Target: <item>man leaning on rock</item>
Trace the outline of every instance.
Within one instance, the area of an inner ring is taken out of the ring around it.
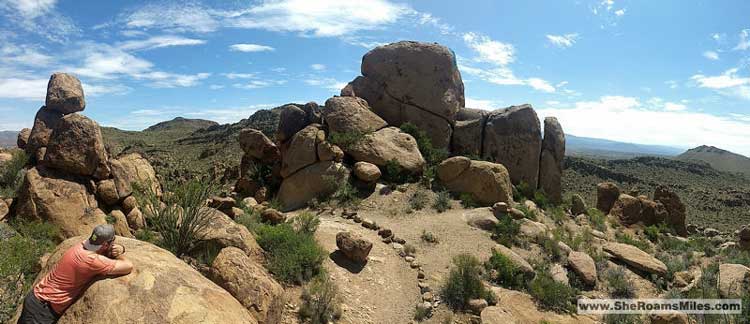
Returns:
[[[124,257],[125,250],[122,245],[114,244],[115,232],[112,225],[98,225],[93,231],[90,238],[68,249],[60,260],[50,272],[40,281],[33,288],[24,300],[22,313],[17,324],[42,324],[55,323],[70,305],[83,293],[90,283],[100,276],[117,276],[129,274],[133,269],[133,264]]]

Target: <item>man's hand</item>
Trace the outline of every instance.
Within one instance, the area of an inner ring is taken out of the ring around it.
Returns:
[[[113,244],[111,249],[110,250],[109,257],[114,259],[119,257],[120,256],[125,253],[125,250],[123,246],[118,244]]]

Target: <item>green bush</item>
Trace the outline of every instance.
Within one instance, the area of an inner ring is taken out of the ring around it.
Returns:
[[[606,215],[597,208],[589,208],[587,213],[589,221],[593,226],[597,230],[604,232],[607,230],[606,221]]]
[[[302,212],[294,218],[293,222],[294,228],[297,232],[303,234],[312,235],[316,232],[318,227],[320,224],[320,219],[315,215],[309,212]]]
[[[502,244],[508,247],[519,244],[519,239],[520,225],[508,216],[500,218],[494,229],[493,234],[493,239]]]
[[[435,200],[433,204],[433,208],[439,213],[445,212],[446,210],[451,209],[451,200],[450,193],[444,190],[442,191],[437,192]]]
[[[536,239],[536,241],[539,245],[541,249],[545,252],[545,256],[552,262],[557,262],[562,260],[564,256],[558,244],[558,240],[554,238],[550,238],[547,234],[540,234]]]
[[[615,236],[617,241],[617,242],[631,245],[636,247],[646,252],[651,253],[653,249],[649,244],[636,238],[635,238],[628,234],[620,232],[616,232]]]
[[[329,186],[337,188],[334,193],[326,197],[319,197],[324,201],[332,202],[339,207],[351,207],[359,205],[361,201],[358,190],[350,182],[345,179],[338,180],[332,176],[324,176],[323,179]]]
[[[575,251],[581,251],[582,247],[591,246],[591,242],[593,241],[593,236],[592,231],[589,227],[584,227],[580,234],[577,234],[568,245]]]
[[[383,172],[381,178],[386,182],[392,184],[401,184],[414,181],[413,175],[409,172],[401,167],[399,163],[395,160],[388,160],[382,170]]]
[[[426,242],[431,243],[437,243],[440,241],[439,240],[435,234],[431,232],[427,232],[426,230],[423,230],[421,235],[421,239]]]
[[[299,310],[299,315],[301,319],[307,323],[316,324],[327,324],[340,318],[342,314],[340,297],[335,283],[328,278],[325,274],[321,274],[304,287],[301,299],[302,301]]]
[[[13,151],[11,160],[4,163],[0,167],[0,196],[13,197],[21,185],[23,180],[23,169],[28,162],[28,158],[25,152],[20,150]]]
[[[568,220],[569,218],[566,213],[564,209],[561,207],[557,206],[552,208],[548,210],[551,217],[554,222],[558,225],[562,225],[564,221]]]
[[[641,319],[641,315],[635,314],[608,314],[603,317],[605,324],[641,324],[645,322]]]
[[[140,199],[145,207],[143,210],[146,217],[148,229],[159,233],[158,245],[168,250],[179,257],[186,254],[202,240],[204,231],[208,227],[213,211],[206,207],[208,198],[212,196],[215,189],[214,183],[193,179],[180,184],[174,184],[170,191],[174,194],[168,196],[163,203],[149,185],[134,185],[134,190],[139,192]]]
[[[339,146],[342,150],[347,151],[350,149],[361,140],[362,140],[365,134],[355,131],[350,132],[329,132],[328,135],[327,141],[332,144]]]
[[[408,122],[402,124],[400,128],[402,132],[409,134],[417,141],[418,148],[428,166],[434,166],[448,158],[448,151],[444,149],[439,149],[434,147],[428,135],[422,130],[421,130],[414,124]]]
[[[417,189],[412,195],[409,199],[409,205],[411,209],[416,210],[420,210],[424,209],[427,205],[428,201],[428,196],[426,191],[421,189]]]
[[[546,208],[551,205],[546,195],[543,191],[538,190],[534,192],[532,201],[534,201],[538,207],[542,208]]]
[[[667,273],[665,276],[666,282],[672,282],[674,278],[674,274],[677,272],[684,271],[688,268],[689,264],[684,255],[671,256],[670,254],[664,253],[657,254],[657,258],[664,263],[667,267]]]
[[[275,274],[277,278],[288,283],[299,283],[309,280],[319,273],[321,269],[321,265],[326,256],[326,252],[315,240],[312,234],[303,233],[295,231],[291,224],[283,224],[275,226],[261,224],[256,229],[256,239],[259,245],[269,254],[268,263],[268,268],[271,273]]]
[[[516,290],[522,290],[525,286],[525,280],[523,272],[507,257],[493,250],[492,255],[486,263],[485,261],[485,268],[489,271],[494,270],[498,273],[492,279],[499,285],[506,288]]]
[[[529,294],[536,299],[543,308],[554,311],[572,313],[576,310],[573,303],[577,293],[575,289],[571,287],[556,281],[552,278],[547,268],[543,266],[537,273],[534,279],[529,283],[528,290]]]
[[[465,309],[469,301],[473,299],[484,299],[491,303],[495,302],[495,296],[491,291],[484,287],[480,276],[481,266],[479,261],[476,257],[466,254],[461,254],[453,258],[453,266],[446,281],[443,286],[441,292],[444,300],[448,305],[454,309],[460,310]]]
[[[471,193],[460,193],[458,198],[461,202],[462,206],[466,209],[476,208],[480,206],[476,201]]]
[[[614,298],[618,298],[627,299],[635,297],[635,292],[633,287],[629,281],[625,276],[625,272],[622,268],[618,267],[608,269],[605,273],[605,280],[607,281],[610,294],[610,297]]]

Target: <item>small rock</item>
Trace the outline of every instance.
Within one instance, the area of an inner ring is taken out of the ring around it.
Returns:
[[[523,219],[527,216],[520,210],[515,208],[511,208],[509,213],[513,219]]]
[[[378,230],[378,235],[384,238],[388,238],[392,236],[393,234],[391,230],[386,228],[385,228]]]
[[[405,259],[404,260],[409,263],[410,263],[416,259],[412,256],[407,256],[403,258]]]
[[[286,215],[283,213],[277,210],[272,208],[270,208],[263,210],[261,214],[261,218],[263,222],[266,222],[272,224],[280,224],[286,221]]]
[[[422,297],[423,301],[429,302],[433,301],[433,299],[434,297],[432,292],[427,292],[423,294],[422,293]]]
[[[469,300],[468,307],[468,308],[473,314],[477,315],[481,314],[482,310],[487,307],[488,307],[488,302],[484,299],[471,299],[473,300]]]
[[[377,226],[375,222],[369,219],[365,218],[363,219],[362,220],[362,226],[369,229],[376,229]]]
[[[357,262],[363,263],[367,262],[367,258],[372,248],[372,243],[357,235],[353,234],[350,232],[339,232],[336,236],[336,243],[339,250],[351,260]]]
[[[493,205],[493,211],[497,213],[508,213],[510,210],[510,208],[508,204],[504,202],[498,202]]]
[[[720,235],[720,232],[717,230],[713,228],[706,228],[703,232],[704,236],[708,237],[712,237]]]

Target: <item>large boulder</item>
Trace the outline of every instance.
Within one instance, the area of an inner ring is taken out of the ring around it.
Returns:
[[[750,268],[739,264],[721,264],[719,268],[719,276],[718,281],[720,297],[725,298],[740,298],[747,295],[747,294],[750,289]]]
[[[331,194],[336,191],[341,181],[348,181],[350,172],[343,164],[332,161],[321,161],[300,170],[289,177],[284,179],[278,193],[278,198],[283,206],[284,211],[294,210],[305,206],[312,199]]]
[[[538,182],[542,137],[540,123],[537,115],[531,105],[521,105],[495,111],[488,116],[484,132],[483,149],[484,158],[490,159],[505,166],[510,173],[511,181],[515,184],[526,183],[531,188],[537,188]]]
[[[644,196],[638,196],[641,206],[641,220],[643,224],[647,226],[659,224],[664,223],[668,218],[668,213],[665,207],[661,202],[648,199]]]
[[[583,252],[573,251],[568,254],[568,264],[582,280],[586,285],[591,286],[596,285],[597,279],[597,271],[596,267],[595,262],[589,255]]]
[[[662,203],[668,212],[668,216],[666,223],[675,230],[678,235],[684,236],[688,235],[685,222],[686,218],[685,206],[677,194],[671,191],[667,188],[663,186],[656,187],[654,194],[654,200]]]
[[[169,252],[146,242],[127,238],[117,237],[117,242],[125,247],[127,257],[135,266],[135,270],[129,275],[98,280],[89,286],[81,296],[65,313],[59,320],[58,324],[157,323],[205,323],[209,324],[230,323],[258,323],[256,319],[233,297],[225,290],[204,277],[198,272]],[[49,258],[38,280],[47,274],[62,257],[68,248],[85,240],[89,236],[79,236],[67,240],[60,244]]]
[[[387,127],[366,135],[360,140],[344,151],[354,158],[355,161],[362,161],[371,163],[384,168],[389,161],[394,161],[405,171],[418,174],[422,172],[425,162],[418,148],[416,140],[410,135],[394,127]]]
[[[571,213],[574,217],[575,216],[582,214],[586,214],[588,209],[587,208],[586,204],[583,198],[580,194],[573,194],[571,197]]]
[[[487,110],[474,108],[460,108],[458,112],[455,117],[455,121],[467,121],[479,119],[485,117],[491,113]]]
[[[484,132],[484,128],[486,120],[486,117],[482,116],[481,118],[470,120],[460,121],[456,121],[453,132],[451,147],[451,152],[456,155],[477,156],[478,158],[481,154]]]
[[[319,128],[313,124],[304,128],[292,136],[288,142],[282,145],[282,155],[281,176],[285,178],[291,175],[301,169],[317,162],[317,147],[316,145]]]
[[[667,268],[665,264],[649,254],[632,245],[620,243],[608,242],[603,246],[603,250],[607,252],[617,259],[621,260],[629,266],[639,271],[664,276],[667,272]]]
[[[80,114],[70,114],[65,116],[59,121],[54,129],[47,145],[46,155],[44,159],[44,165],[72,174],[87,176],[93,176],[98,179],[106,179],[110,174],[110,169],[107,163],[108,158],[100,128],[96,122]]]
[[[273,161],[279,159],[280,155],[279,149],[277,147],[265,134],[258,130],[249,128],[240,130],[239,141],[241,149],[247,154],[256,159],[263,161]]]
[[[615,202],[613,206],[610,211],[610,214],[618,218],[620,222],[624,225],[630,225],[638,223],[642,220],[641,211],[642,207],[641,202],[638,198],[625,194],[621,194]]]
[[[97,207],[96,199],[93,194],[89,193],[85,185],[62,177],[50,170],[40,169],[35,167],[28,170],[18,194],[16,206],[16,216],[25,219],[47,221],[59,227],[61,238],[66,238],[81,235],[89,235],[92,229],[97,225],[106,223],[105,215]]]
[[[339,250],[350,260],[359,263],[366,263],[369,254],[372,248],[373,244],[360,236],[353,234],[350,232],[339,232],[336,236],[336,244]]]
[[[285,142],[288,140],[295,134],[311,123],[311,121],[307,113],[301,108],[295,105],[290,104],[282,107],[280,113],[278,127],[276,133],[276,142],[281,143]]]
[[[494,213],[491,207],[482,207],[478,208],[470,209],[463,213],[464,218],[470,226],[481,229],[489,231],[493,231],[498,223],[499,222],[497,217],[495,217]]]
[[[559,205],[562,201],[562,193],[561,182],[565,152],[565,135],[561,126],[555,117],[547,117],[544,121],[544,137],[542,143],[542,148],[539,168],[539,188],[544,191],[551,202]]]
[[[478,203],[490,206],[497,202],[512,203],[512,190],[510,178],[507,170],[503,165],[484,161],[477,161],[461,156],[457,156],[446,159],[437,166],[437,176],[441,183],[450,191],[461,193],[469,193]]]
[[[615,184],[610,182],[604,182],[597,185],[597,200],[596,207],[605,214],[609,214],[611,209],[620,196],[620,191],[619,187]]]
[[[494,251],[504,256],[519,270],[524,273],[525,276],[530,278],[534,277],[535,273],[534,268],[524,259],[516,253],[509,248],[501,244],[497,244],[493,247],[493,251]]]
[[[161,188],[154,169],[149,162],[138,153],[130,153],[109,161],[111,170],[114,180],[118,195],[121,198],[129,196],[133,190],[133,185],[136,184],[148,189],[157,194],[157,196],[161,196]]]
[[[61,119],[62,113],[56,111],[48,110],[44,106],[40,108],[35,117],[33,126],[27,142],[25,150],[28,156],[33,160],[41,160],[37,158],[38,156],[37,151],[43,148],[46,148],[53,131]],[[43,158],[43,154],[38,154],[42,156]]]
[[[364,99],[356,97],[340,97],[336,96],[327,100],[323,112],[323,116],[330,132],[354,134],[365,134],[373,132],[387,126],[386,122],[371,110],[367,103]]]
[[[342,94],[352,94],[365,99],[377,114],[390,124],[397,126],[409,121],[426,132],[436,147],[448,149],[451,136],[451,127],[460,108],[464,106],[464,89],[454,53],[446,47],[433,43],[423,43],[408,41],[402,41],[374,48],[363,57],[361,70],[363,77],[357,77],[347,88],[353,91],[342,91]]]
[[[28,143],[31,132],[31,129],[27,128],[23,128],[19,133],[17,137],[17,147],[22,150],[26,148],[27,143]]]
[[[366,183],[371,183],[375,182],[380,178],[382,174],[379,168],[375,165],[371,163],[365,162],[356,162],[353,167],[353,172],[356,177]]]
[[[205,207],[202,211],[208,219],[208,225],[199,232],[199,236],[202,242],[197,248],[198,249],[207,245],[216,248],[220,249],[228,247],[234,247],[238,248],[251,257],[257,260],[261,260],[263,251],[257,243],[251,232],[244,226],[235,222],[227,215],[215,209],[209,207]]]
[[[261,323],[269,324],[280,323],[284,305],[283,288],[261,265],[250,258],[241,250],[232,247],[228,247],[221,250],[212,263],[210,277],[214,282],[226,290],[248,309],[253,316]]]
[[[51,77],[48,83],[45,106],[46,104],[47,109],[59,112],[63,114],[69,114],[85,110],[85,101],[83,89],[79,80],[75,77],[69,74],[63,73],[54,73]]]

